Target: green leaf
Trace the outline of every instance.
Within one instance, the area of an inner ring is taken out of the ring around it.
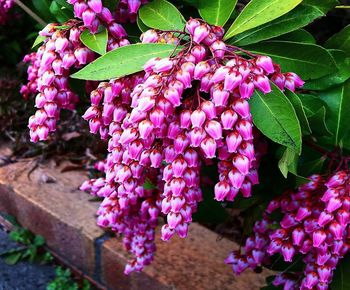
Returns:
[[[334,8],[339,2],[336,0],[321,0],[323,1],[317,0],[303,0],[302,4],[308,6],[310,6],[316,8],[325,14],[330,10]]]
[[[183,17],[176,7],[172,4],[167,1],[163,0],[155,0],[145,5],[139,10],[139,14],[140,18],[145,25],[154,28],[161,30],[183,30],[185,25],[185,21]]]
[[[308,118],[310,126],[311,126],[312,132],[320,136],[323,136],[331,134],[326,124],[326,109],[323,105],[315,114],[309,117]]]
[[[117,7],[120,1],[121,0],[103,0],[103,5],[112,11],[116,11],[115,10]]]
[[[341,49],[342,50],[349,56],[350,54],[350,25],[348,25],[342,30],[336,34],[334,34],[331,38],[326,41],[325,46],[327,48]]]
[[[95,34],[91,34],[89,30],[85,30],[81,33],[80,38],[83,44],[84,44],[90,49],[101,55],[105,54],[106,52],[107,47],[108,35],[107,29],[103,27],[102,31],[99,32]]]
[[[137,25],[142,32],[144,32],[150,29],[151,29],[151,28],[145,25],[142,21],[138,15],[137,20]]]
[[[288,90],[288,91],[285,92],[285,94],[288,98],[292,104],[295,110],[301,126],[302,132],[305,134],[309,134],[311,133],[311,129],[302,103],[298,95],[295,94],[295,93]]]
[[[277,143],[285,146],[293,150],[299,154],[301,153],[301,131],[300,124],[295,111],[292,105],[286,96],[273,84],[271,84],[273,89],[271,93],[265,95],[258,91],[256,91],[254,95],[250,100],[250,105],[254,123],[259,130],[267,137]]]
[[[311,176],[309,175],[320,173],[322,170],[323,165],[327,157],[323,156],[322,157],[315,160],[310,161],[303,163],[300,167],[300,172],[305,176]]]
[[[22,256],[22,250],[15,250],[17,249],[10,251],[2,255],[4,258],[5,263],[10,265],[14,265],[14,264],[18,263]]]
[[[40,15],[41,16],[46,20],[50,19],[49,15],[50,13],[50,1],[48,0],[34,0],[36,1],[32,1],[33,5],[37,11]]]
[[[36,235],[34,239],[34,240],[33,244],[38,247],[43,246],[45,244],[45,240],[43,236],[39,235]]]
[[[317,18],[325,15],[320,10],[314,7],[310,6],[306,6],[300,5],[285,15],[265,24],[255,28],[249,30],[242,33],[238,35],[233,39],[232,43],[240,46],[255,43],[282,35],[288,33],[305,26]]]
[[[350,81],[348,81],[341,85],[320,93],[320,98],[326,103],[328,108],[326,118],[326,124],[333,136],[334,145],[340,145],[340,140],[349,132],[350,128],[350,115],[349,111],[350,107]]]
[[[337,267],[334,274],[332,282],[330,285],[332,290],[346,290],[350,289],[350,277],[349,273],[350,263],[350,256],[348,253],[340,262]]]
[[[324,90],[329,88],[335,85],[340,84],[344,82],[350,78],[350,57],[347,58],[345,54],[342,50],[329,50],[333,57],[336,63],[338,69],[337,72],[324,76],[324,77],[306,82],[303,88],[310,90]]]
[[[308,43],[315,44],[316,42],[316,41],[312,34],[307,31],[303,29],[299,29],[294,31],[280,36],[276,38],[273,39],[276,40],[287,41],[296,42]]]
[[[46,38],[45,36],[38,35],[34,42],[32,46],[32,50],[34,48],[43,42]]]
[[[73,5],[72,5],[66,2],[68,1],[65,0],[55,0],[55,2],[56,2],[63,7],[72,11],[73,11]]]
[[[320,46],[314,44],[283,41],[267,41],[262,43],[246,46],[246,49],[254,53],[271,56],[275,63],[280,64],[283,71],[291,71],[296,73],[305,80],[318,78],[336,71],[337,67],[331,54],[325,49]]]
[[[168,44],[160,44],[153,43],[149,44],[136,44],[120,47],[103,55],[82,69],[71,76],[73,78],[88,80],[105,80],[114,78],[118,78],[135,73],[142,70],[143,66],[150,58],[157,57],[168,57],[175,51],[176,53],[176,46]]]
[[[320,98],[313,95],[305,94],[297,94],[303,105],[304,110],[307,117],[309,117],[313,115],[321,108],[326,106],[326,103]]]
[[[225,35],[224,39],[228,39],[235,35],[248,30],[269,22],[289,12],[299,4],[303,1],[301,0],[286,0],[282,1],[278,0],[251,0],[245,7],[236,19]]]
[[[62,6],[57,3],[58,2],[53,1],[50,6],[50,11],[55,17],[59,22],[64,22],[68,21],[71,17],[70,13],[69,15],[67,8],[66,10],[62,9]]]
[[[293,150],[289,148],[285,148],[285,150],[281,158],[278,163],[278,166],[281,172],[285,178],[287,178],[288,172],[292,172],[296,174],[296,168],[298,160],[298,154]]]
[[[198,8],[201,16],[204,20],[210,24],[220,26],[224,26],[230,17],[236,5],[237,1],[238,0],[201,0]]]

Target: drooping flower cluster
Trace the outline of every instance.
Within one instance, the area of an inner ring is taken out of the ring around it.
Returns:
[[[12,0],[0,0],[0,25],[2,25],[6,23],[9,19],[8,13],[11,8],[13,7],[14,3],[14,1]]]
[[[248,268],[255,268],[262,265],[269,265],[272,254],[281,254],[285,262],[292,262],[301,257],[305,267],[303,273],[284,273],[276,276],[273,282],[275,286],[283,285],[285,289],[328,289],[334,271],[339,261],[349,250],[348,242],[350,237],[349,225],[350,221],[350,176],[348,171],[337,171],[325,182],[324,178],[318,175],[310,176],[311,181],[300,187],[295,192],[289,191],[269,203],[262,220],[255,223],[253,235],[247,239],[244,248],[244,253],[232,252],[225,262],[232,265],[233,271],[238,274]],[[279,222],[273,220],[272,215],[278,211],[284,216]]]
[[[167,223],[162,227],[161,234],[162,239],[167,241],[175,234],[182,238],[186,237],[189,225],[198,202],[202,200],[202,194],[200,186],[200,173],[201,165],[213,159],[218,158],[219,181],[215,186],[215,198],[220,201],[227,200],[232,202],[240,191],[245,198],[251,196],[251,187],[258,182],[256,155],[253,142],[253,126],[248,101],[256,88],[266,94],[271,91],[270,80],[274,82],[282,89],[286,88],[293,90],[304,83],[295,73],[282,74],[279,67],[273,64],[269,57],[246,54],[244,58],[238,54],[238,48],[227,45],[222,41],[224,30],[219,27],[210,26],[201,21],[192,19],[186,23],[186,33],[180,32],[174,34],[152,30],[143,34],[142,42],[169,42],[183,45],[182,49],[175,57],[150,59],[144,66],[144,71],[139,74],[101,84],[91,95],[92,104],[83,117],[89,121],[91,131],[95,133],[99,131],[103,138],[109,138],[107,160],[103,168],[106,174],[105,178],[85,182],[81,188],[104,198],[99,210],[99,224],[109,227],[124,235],[128,249],[136,256],[127,266],[126,273],[136,270],[141,270],[151,259],[144,259],[144,252],[147,256],[152,256],[148,249],[150,240],[145,227],[137,227],[134,222],[141,218],[143,208],[147,208],[148,214],[144,219],[154,218],[161,213],[167,216]],[[144,185],[153,180],[156,189],[145,189]],[[129,245],[130,235],[134,238]],[[154,182],[154,176],[159,177]]]
[[[83,20],[83,24],[78,20],[70,20],[62,25],[54,24],[50,24],[41,31],[40,35],[46,37],[43,45],[35,52],[25,56],[24,61],[30,63],[28,70],[28,84],[21,87],[21,92],[25,98],[30,94],[38,93],[35,100],[35,104],[38,109],[36,113],[30,118],[29,123],[31,141],[36,142],[40,140],[46,140],[49,133],[56,131],[56,123],[59,118],[59,113],[61,109],[74,109],[75,105],[78,100],[78,96],[72,91],[68,82],[68,78],[73,68],[78,69],[96,59],[96,54],[84,45],[80,39],[80,34],[88,28],[91,33],[97,33],[100,25],[102,24],[108,29],[108,39],[107,50],[109,51],[121,46],[128,45],[129,41],[126,38],[127,34],[123,27],[114,20],[114,17],[109,9],[103,6],[101,0],[79,1],[81,0],[72,0],[68,2],[74,5],[74,9],[75,17]],[[134,5],[132,9],[132,14],[136,12]],[[87,90],[91,83],[87,82]]]
[[[118,23],[134,22],[136,18],[138,10],[142,4],[146,3],[148,1],[134,0],[125,0],[119,1],[118,5],[115,11],[111,10],[103,5],[102,0],[67,0],[68,3],[73,5],[74,11],[74,16],[79,19],[82,19],[85,27],[89,28],[92,33],[96,33],[100,24],[106,25],[110,32],[117,34],[120,38],[119,32],[125,33],[124,29]]]

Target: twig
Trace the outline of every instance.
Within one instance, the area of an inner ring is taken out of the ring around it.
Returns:
[[[29,15],[40,24],[44,26],[45,26],[48,24],[36,14],[28,7],[23,3],[19,0],[14,0],[17,5],[21,8]]]
[[[337,6],[334,8],[343,9],[350,9],[350,6],[348,5],[339,5],[341,6]]]

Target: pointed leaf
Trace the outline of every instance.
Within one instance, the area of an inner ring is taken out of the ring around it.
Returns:
[[[147,30],[151,29],[151,28],[145,25],[142,21],[138,15],[136,22],[137,22],[137,24],[138,28],[143,32],[147,31]]]
[[[297,96],[294,92],[288,91],[286,91],[286,95],[292,104],[296,112],[298,118],[300,122],[302,130],[304,134],[309,134],[311,133],[311,129],[302,103],[298,95]]]
[[[348,25],[342,30],[336,34],[334,34],[331,38],[326,41],[325,46],[327,48],[341,49],[342,50],[349,56],[350,54],[350,25]]]
[[[267,55],[273,58],[274,62],[280,64],[283,71],[291,71],[296,73],[305,80],[318,78],[331,73],[337,70],[336,65],[332,56],[328,51],[320,46],[312,44],[284,41],[269,41],[252,45],[245,48],[254,53]]]
[[[118,48],[105,54],[71,76],[73,78],[88,80],[105,80],[122,77],[122,76],[129,75],[142,70],[145,63],[150,59],[154,57],[169,57],[173,52],[177,52],[176,46],[168,44],[160,44],[152,43],[150,44],[134,44]]]
[[[227,22],[235,7],[237,2],[237,0],[201,0],[198,8],[201,16],[204,20],[210,24],[218,26],[224,26],[226,22]]]
[[[250,102],[251,110],[253,118],[253,121],[257,128],[266,136],[275,142],[285,146],[293,150],[299,154],[301,153],[301,131],[300,124],[295,111],[292,105],[286,96],[274,85],[272,85],[273,89],[271,93],[265,95],[258,91],[256,91]]]
[[[303,29],[299,29],[294,31],[280,36],[273,39],[276,40],[286,41],[295,42],[308,43],[315,44],[316,42],[316,41],[312,34],[309,32]]]
[[[347,82],[339,86],[333,88],[329,90],[321,92],[320,96],[323,101],[327,104],[328,108],[326,118],[326,122],[329,129],[333,135],[334,145],[339,145],[341,140],[350,130],[350,115],[349,111],[350,105],[350,81]]]
[[[296,170],[298,159],[298,154],[293,150],[289,148],[285,148],[285,150],[281,158],[278,163],[278,166],[281,172],[285,178],[287,178],[288,172],[292,172],[296,174]]]
[[[32,46],[32,48],[34,48],[43,42],[46,38],[45,36],[38,35],[35,40]]]
[[[345,53],[341,50],[329,50],[333,57],[336,63],[338,69],[336,72],[317,79],[306,82],[303,88],[310,90],[324,90],[336,85],[344,82],[350,78],[350,57],[347,58]]]
[[[326,124],[326,109],[323,105],[315,114],[309,117],[308,116],[309,123],[313,133],[314,133],[320,136],[330,135],[331,134]]]
[[[106,53],[108,38],[108,33],[106,28],[104,28],[99,32],[95,34],[90,33],[90,31],[88,30],[83,31],[80,36],[80,39],[82,42],[84,44],[93,51],[101,55],[105,54]]]
[[[321,173],[323,165],[327,157],[323,156],[322,157],[315,160],[309,161],[304,163],[300,166],[300,170],[303,175],[305,176],[309,176],[313,174]]]
[[[239,46],[255,43],[272,38],[285,34],[305,26],[319,17],[324,16],[324,14],[318,9],[312,6],[308,6],[300,5],[288,13],[270,22],[264,24],[260,26],[244,32],[236,36],[231,42]]]
[[[71,16],[73,16],[71,11],[67,9],[62,9],[62,6],[57,3],[58,2],[52,1],[49,9],[50,11],[55,17],[58,21],[62,23],[67,21],[73,17]]]
[[[22,256],[22,250],[15,250],[15,251],[7,253],[3,255],[5,263],[9,265],[13,265],[17,263],[18,263]]]
[[[304,5],[313,7],[319,10],[323,13],[325,14],[330,10],[334,8],[338,3],[339,5],[339,1],[335,0],[321,0],[323,1],[317,0],[303,0],[302,4]]]
[[[225,35],[224,39],[228,39],[235,35],[248,30],[269,22],[287,13],[290,11],[303,1],[301,0],[286,0],[282,1],[278,0],[251,0],[236,19]]]
[[[139,11],[139,16],[143,23],[147,26],[161,30],[183,30],[184,28],[185,22],[183,17],[177,8],[172,4],[167,1],[163,0],[155,0],[143,6]]]
[[[326,103],[320,98],[313,95],[307,94],[297,94],[303,105],[304,110],[307,117],[309,117],[315,114],[321,108],[326,106]]]

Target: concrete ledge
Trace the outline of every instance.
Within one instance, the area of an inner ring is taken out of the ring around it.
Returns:
[[[58,167],[51,163],[34,168],[35,162],[30,159],[0,167],[0,211],[15,216],[20,223],[32,231],[45,237],[48,247],[68,262],[103,284],[109,289],[148,289],[177,289],[181,290],[194,289],[205,289],[209,290],[220,289],[259,289],[264,283],[264,279],[268,273],[257,275],[251,272],[247,272],[238,277],[233,275],[229,266],[225,265],[223,261],[229,251],[239,246],[226,239],[218,239],[217,234],[197,224],[191,225],[189,237],[185,239],[173,239],[167,243],[157,240],[158,249],[154,263],[145,269],[143,273],[128,276],[123,275],[123,268],[128,257],[119,239],[106,237],[103,231],[95,225],[95,214],[98,204],[88,201],[91,197],[85,193],[79,192],[78,187],[86,177],[83,172],[73,171],[62,173],[63,164]]]

